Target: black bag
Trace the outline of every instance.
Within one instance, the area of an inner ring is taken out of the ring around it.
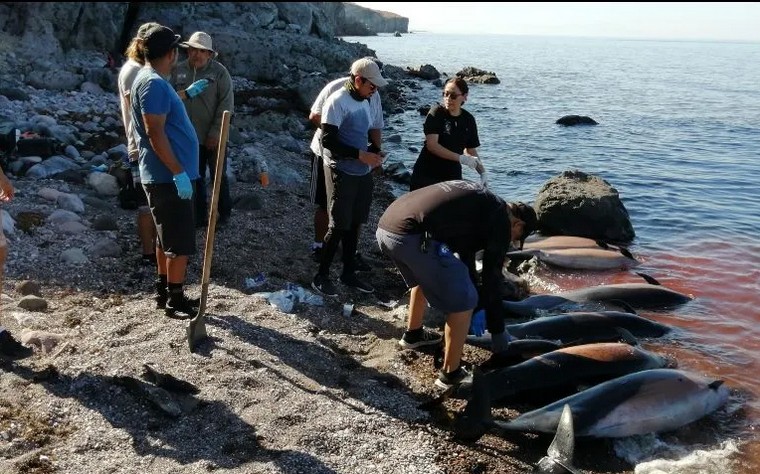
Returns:
[[[122,166],[120,163],[112,164],[109,170],[109,174],[113,175],[117,180],[119,187],[118,199],[121,208],[127,210],[136,210],[139,206],[139,200],[140,196],[139,192],[135,187],[132,175],[131,170]]]
[[[26,156],[38,156],[44,158],[48,158],[56,153],[56,144],[55,139],[43,137],[41,138],[25,138],[19,139],[16,143],[16,155],[21,157]]]

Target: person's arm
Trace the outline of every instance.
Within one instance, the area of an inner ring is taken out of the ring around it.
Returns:
[[[185,171],[175,156],[165,131],[165,127],[166,115],[144,114],[142,116],[148,138],[152,148],[156,153],[159,159],[170,171],[174,176]]]
[[[322,135],[322,145],[324,149],[330,152],[330,156],[335,160],[356,159],[369,166],[374,168],[382,164],[382,156],[376,153],[373,153],[348,146],[342,143],[339,138],[339,130],[337,126],[325,123],[321,123]]]
[[[440,135],[436,133],[434,134],[427,134],[425,141],[426,148],[433,154],[440,158],[452,161],[459,162],[460,154],[449,150],[439,144],[438,140]]]
[[[373,150],[378,152],[382,150],[382,129],[370,129],[368,133],[368,137]]]
[[[312,112],[310,112],[308,119],[312,125],[313,125],[317,128],[320,128],[321,120],[321,114]]]
[[[511,236],[511,226],[508,212],[506,207],[492,214],[489,227],[488,238],[483,254],[483,264],[481,276],[482,285],[480,295],[480,301],[486,312],[486,322],[488,331],[492,334],[500,334],[504,332],[504,311],[502,303],[501,287],[504,279],[503,273],[503,267]]]
[[[234,110],[234,92],[231,77],[225,68],[223,75],[216,81],[218,100],[215,115],[215,119],[210,129],[207,137],[205,141],[205,146],[210,149],[217,149],[219,142],[219,135],[221,127],[224,110],[228,110],[232,113]]]
[[[13,185],[4,173],[0,170],[0,200],[5,201],[10,201],[14,196],[15,191]]]

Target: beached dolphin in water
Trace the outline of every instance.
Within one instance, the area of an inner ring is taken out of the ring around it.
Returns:
[[[594,247],[583,247],[581,248],[537,249],[526,249],[508,252],[506,256],[512,260],[524,260],[535,258],[549,265],[563,268],[581,270],[598,270],[629,269],[640,265],[639,261],[634,258],[626,249],[618,249]]]
[[[542,237],[534,234],[528,237],[524,244],[523,249],[529,250],[538,249],[542,250],[555,249],[578,248],[587,248],[624,249],[622,247],[611,244],[601,240],[597,240],[585,237],[559,235]]]
[[[509,422],[497,421],[491,419],[490,386],[479,371],[474,372],[471,398],[463,413],[455,422],[455,435],[461,439],[476,440],[490,428],[497,427],[504,430],[552,433],[556,432],[563,407],[568,404],[572,412],[576,436],[604,438],[614,438],[653,433],[671,431],[697,420],[713,412],[725,404],[728,399],[729,391],[722,381],[675,369],[653,369],[637,372],[613,379],[535,410],[523,414]]]
[[[555,294],[534,295],[519,301],[503,301],[503,305],[507,313],[517,317],[530,318],[536,317],[540,311],[561,311],[570,308],[576,308],[584,304],[595,303],[616,307],[623,306],[635,309],[646,309],[653,310],[669,308],[691,301],[692,297],[662,286],[653,277],[643,274],[637,273],[646,279],[648,283],[626,283],[594,286]]]
[[[677,366],[675,360],[623,343],[593,343],[563,348],[534,357],[526,361],[510,367],[496,369],[483,374],[482,381],[488,388],[488,399],[494,403],[505,398],[528,394],[533,403],[537,398],[543,403],[557,400],[582,388],[631,373],[651,369]],[[469,398],[471,386],[461,385],[454,396],[458,398]]]

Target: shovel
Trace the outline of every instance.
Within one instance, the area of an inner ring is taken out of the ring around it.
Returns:
[[[224,167],[225,155],[231,115],[230,111],[224,110],[220,136],[217,152],[212,194],[210,206],[208,225],[205,244],[202,277],[202,290],[200,304],[197,315],[187,323],[187,337],[190,350],[192,353],[199,342],[207,337],[204,316],[207,302],[208,290],[217,217],[217,207],[221,184],[221,179]]]

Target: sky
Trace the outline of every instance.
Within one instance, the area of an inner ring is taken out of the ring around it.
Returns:
[[[760,42],[760,2],[681,2],[626,2],[622,3],[606,2],[447,2],[429,3],[407,2],[353,2],[367,8],[392,12],[409,18],[409,31],[424,31],[436,33],[481,34],[498,34],[601,37],[651,39],[741,41]]]

